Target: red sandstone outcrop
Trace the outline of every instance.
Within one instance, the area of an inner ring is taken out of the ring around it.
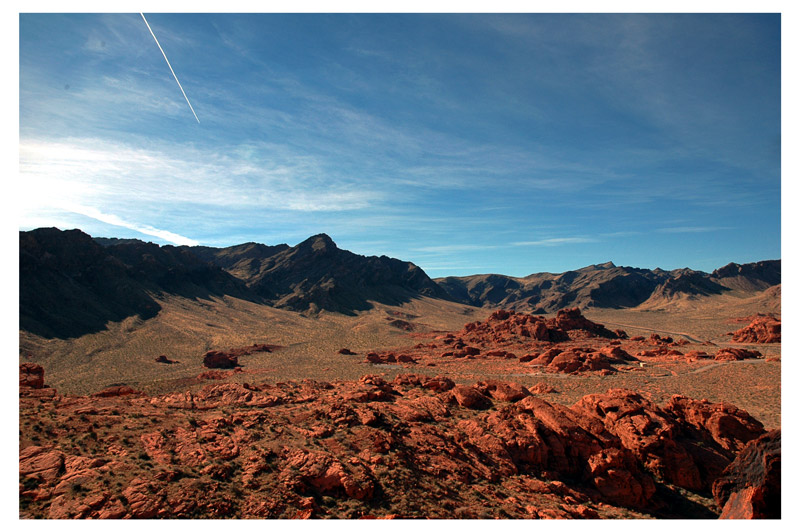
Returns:
[[[683,358],[685,355],[681,352],[674,349],[670,349],[664,345],[657,347],[658,348],[642,351],[636,354],[636,358],[650,358],[654,357],[675,358]]]
[[[495,400],[507,402],[515,402],[532,394],[525,386],[517,383],[495,380],[489,380],[484,382],[480,382],[475,385],[476,389]]]
[[[734,461],[730,463],[714,483],[713,492],[716,503],[722,510],[721,519],[781,519],[781,430],[775,430],[749,442],[742,450]]]
[[[559,310],[555,318],[548,320],[548,325],[565,331],[581,331],[584,335],[608,338],[622,338],[619,333],[610,331],[604,326],[591,321],[584,317],[579,308]]]
[[[734,453],[739,452],[745,444],[764,433],[764,426],[745,411],[727,403],[711,403],[706,400],[698,400],[676,395],[666,404],[664,410],[672,414],[683,422],[694,427],[710,437],[725,450]]]
[[[740,343],[781,343],[781,320],[770,316],[762,316],[755,316],[752,322],[748,325],[732,333],[732,341]]]
[[[51,416],[37,419],[50,434],[48,446],[24,444],[20,453],[21,515],[58,518],[299,517],[353,517],[386,515],[477,518],[502,507],[505,517],[619,517],[617,506],[648,513],[664,507],[655,488],[657,478],[691,490],[708,489],[738,451],[764,431],[760,424],[735,407],[677,397],[660,407],[633,391],[619,390],[587,396],[570,408],[530,395],[544,391],[497,379],[457,386],[450,378],[402,373],[389,382],[379,375],[367,375],[357,381],[305,381],[270,384],[211,384],[199,390],[149,397],[131,395],[85,398],[74,397],[46,405]],[[25,421],[37,415],[38,398],[21,400],[21,443],[37,435]],[[90,433],[76,446],[67,437]]]
[[[94,397],[116,397],[130,395],[143,395],[143,392],[135,390],[129,386],[125,385],[114,385],[108,387],[103,390],[91,395]]]
[[[232,369],[239,366],[238,358],[242,356],[246,356],[261,352],[270,352],[281,347],[277,345],[263,344],[256,343],[250,346],[236,348],[224,351],[214,350],[208,351],[204,357],[203,364],[207,367],[213,369]]]
[[[701,359],[707,359],[712,357],[708,353],[704,351],[694,350],[690,350],[683,355],[689,361],[695,361]]]
[[[672,337],[661,337],[659,334],[653,333],[645,342],[655,346],[674,345],[674,341]]]
[[[463,341],[493,341],[497,343],[516,337],[530,338],[535,340],[551,342],[558,342],[565,341],[570,339],[569,331],[575,331],[578,336],[596,336],[610,338],[617,338],[618,334],[608,330],[602,325],[592,322],[584,317],[578,308],[559,310],[555,318],[547,319],[543,317],[503,310],[495,311],[485,322],[475,322],[467,324],[458,336]]]
[[[545,383],[538,383],[528,389],[533,394],[538,394],[555,393],[557,389]]]
[[[718,361],[736,361],[757,358],[764,358],[764,355],[758,351],[727,347],[721,349],[715,354],[714,359]]]
[[[764,432],[763,426],[746,412],[722,403],[716,404],[676,396],[663,408],[658,407],[640,395],[630,391],[616,389],[607,393],[586,396],[573,407],[583,412],[601,416],[605,429],[619,438],[622,445],[632,451],[648,470],[672,483],[687,489],[708,489],[719,470],[719,464],[729,462],[736,450]]]
[[[32,363],[24,363],[19,365],[19,386],[36,389],[40,389],[44,387],[44,370],[40,365]]]
[[[492,401],[485,395],[475,388],[466,386],[456,386],[449,392],[457,403],[464,408],[481,410],[486,409],[492,406]]]
[[[211,369],[231,369],[239,366],[238,357],[230,353],[213,350],[207,352],[204,356],[203,365]]]

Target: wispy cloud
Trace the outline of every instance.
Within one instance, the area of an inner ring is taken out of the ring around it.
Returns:
[[[655,231],[661,233],[697,233],[712,232],[731,229],[731,227],[711,226],[680,226],[676,227],[669,227],[656,229]]]
[[[267,207],[274,210],[311,212],[356,210],[368,207],[380,194],[351,182],[331,176],[312,158],[294,155],[278,146],[263,144],[239,146],[223,150],[200,150],[190,146],[170,145],[169,150],[145,148],[95,139],[70,139],[64,141],[26,140],[20,141],[20,173],[34,196],[41,190],[58,190],[57,197],[66,194],[79,204],[84,204],[87,200],[160,204],[193,204],[199,207]]]
[[[416,252],[440,254],[448,254],[456,252],[473,251],[481,251],[495,249],[499,248],[501,246],[493,245],[467,244],[451,244],[453,245],[430,246],[425,246],[411,249],[410,251]]]
[[[615,238],[633,236],[637,236],[643,233],[640,231],[627,230],[625,231],[618,231],[606,233],[602,233],[598,236],[602,237]]]
[[[511,245],[516,246],[557,246],[571,244],[591,243],[598,242],[598,240],[594,238],[584,237],[560,237],[556,238],[550,238],[531,241],[526,241],[512,242]]]
[[[123,220],[114,214],[104,213],[95,208],[79,205],[74,205],[64,204],[65,210],[86,216],[107,224],[126,228],[147,235],[152,236],[179,245],[183,245],[194,246],[199,244],[198,241],[172,232]]]

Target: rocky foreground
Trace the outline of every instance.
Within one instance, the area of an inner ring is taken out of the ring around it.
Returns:
[[[736,406],[676,396],[660,406],[633,391],[621,389],[586,396],[570,407],[554,404],[520,384],[491,380],[460,386],[448,378],[403,374],[388,382],[375,374],[356,381],[307,381],[272,384],[210,384],[199,390],[150,397],[122,385],[90,397],[63,396],[45,386],[42,367],[24,363],[20,369],[20,517],[25,518],[543,518],[780,518],[780,431],[766,432],[761,423]]]

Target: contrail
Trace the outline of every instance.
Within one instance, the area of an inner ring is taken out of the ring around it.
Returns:
[[[196,114],[191,104],[174,71],[171,66],[167,57],[156,37],[153,32],[143,13],[140,13],[143,19],[155,41],[176,81],[194,116],[198,123],[200,123],[199,119]]]

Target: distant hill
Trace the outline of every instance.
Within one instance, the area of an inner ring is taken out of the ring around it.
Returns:
[[[267,246],[252,243],[225,248],[188,248],[246,282],[248,287],[276,307],[300,311],[313,311],[324,310],[346,314],[371,308],[370,300],[387,304],[399,304],[413,297],[426,296],[450,300],[447,293],[428,277],[422,269],[412,263],[384,256],[362,256],[339,248],[327,234],[318,234],[293,247],[287,245]]]
[[[709,274],[688,269],[670,271],[620,267],[608,262],[558,274],[537,273],[521,278],[492,274],[432,279],[415,264],[384,256],[362,256],[339,248],[328,235],[318,234],[292,247],[286,244],[270,246],[253,242],[224,248],[159,245],[134,239],[94,238],[78,230],[64,231],[52,228],[20,232],[20,328],[44,337],[73,337],[105,329],[106,323],[137,315],[146,320],[160,312],[159,298],[170,293],[193,299],[227,295],[266,305],[313,314],[323,310],[350,315],[372,307],[372,301],[394,306],[418,297],[431,297],[476,306],[498,307],[536,313],[550,313],[569,307],[633,308],[647,303],[648,308],[658,307],[662,302],[705,297],[725,293],[752,294],[780,284],[780,259],[743,265],[729,264]]]
[[[551,313],[566,307],[632,308],[647,302],[651,305],[676,298],[696,298],[732,292],[756,293],[781,283],[780,259],[742,265],[732,263],[709,274],[685,268],[671,271],[621,267],[608,262],[558,274],[538,273],[520,278],[494,274],[439,278],[434,280],[456,301],[475,306],[493,306],[536,313]]]
[[[731,263],[714,271],[710,276],[713,281],[730,289],[750,291],[760,291],[776,285],[781,284],[781,260],[770,260],[740,265],[735,263]]]

